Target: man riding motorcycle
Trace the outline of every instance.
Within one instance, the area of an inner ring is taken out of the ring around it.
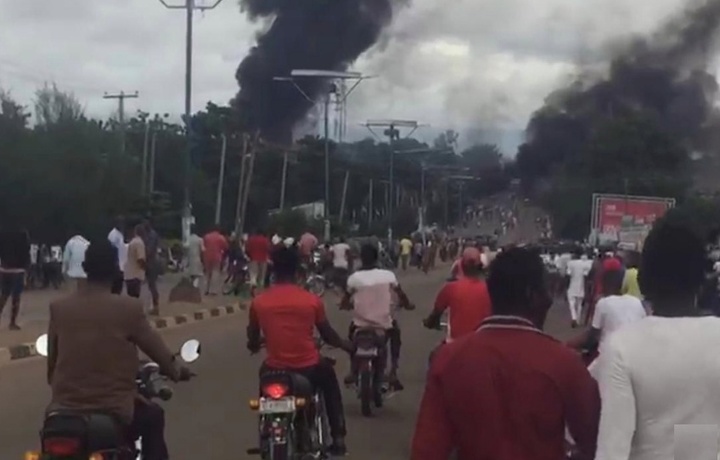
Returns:
[[[254,354],[260,350],[263,341],[268,354],[260,370],[260,374],[276,370],[289,370],[304,376],[323,393],[333,442],[330,450],[332,455],[344,455],[346,451],[344,439],[346,431],[341,392],[332,364],[321,357],[312,332],[317,329],[321,337],[327,344],[351,352],[353,348],[350,342],[342,339],[327,320],[322,299],[297,285],[297,276],[300,266],[300,256],[295,248],[278,248],[272,254],[275,282],[272,286],[254,298],[249,309],[249,323],[247,327],[248,349]]]
[[[160,366],[161,372],[176,381],[189,379],[191,374],[189,370],[176,364],[173,354],[164,343],[158,332],[151,327],[145,316],[143,304],[139,299],[111,294],[110,287],[118,274],[117,251],[108,240],[93,241],[86,250],[83,268],[87,276],[87,284],[72,294],[51,303],[48,336],[47,378],[53,395],[47,412],[61,409],[88,412],[101,412],[115,415],[125,431],[130,443],[142,435],[142,454],[144,460],[168,460],[168,452],[164,437],[164,410],[158,405],[143,399],[137,394],[136,373],[139,365],[138,348]]]
[[[439,327],[442,316],[446,311],[448,315],[448,323],[446,343],[475,331],[479,327],[483,320],[491,315],[491,303],[486,285],[482,275],[483,270],[482,255],[477,248],[469,247],[464,249],[460,261],[464,276],[456,281],[447,282],[437,295],[433,310],[423,322],[426,327],[431,328]]]
[[[392,292],[397,295],[401,307],[411,310],[415,308],[410,302],[392,271],[378,268],[378,249],[369,244],[364,244],[360,251],[361,267],[347,279],[347,291],[342,300],[340,307],[353,310],[353,319],[349,329],[350,339],[357,328],[377,328],[385,331],[390,344],[390,351],[391,367],[388,376],[388,381],[394,389],[401,390],[403,387],[397,376],[401,345],[401,335],[399,326],[392,314]],[[353,369],[351,364],[351,372],[344,380],[345,384],[351,384],[356,381],[357,369]]]

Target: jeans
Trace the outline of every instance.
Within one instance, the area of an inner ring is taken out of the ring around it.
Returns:
[[[139,298],[141,293],[142,280],[138,279],[132,279],[130,280],[125,280],[125,284],[127,293],[130,297]]]
[[[118,272],[113,280],[112,286],[111,289],[111,293],[114,294],[118,295],[122,294],[123,289],[124,285],[124,276],[123,272]]]
[[[12,308],[11,311],[11,324],[15,324],[16,322],[20,307],[21,295],[24,288],[25,272],[5,272],[0,274],[0,285],[1,289],[0,298],[0,315],[10,297],[11,299]]]
[[[136,400],[135,405],[133,421],[128,428],[129,435],[133,442],[140,437],[142,437],[141,446],[143,460],[168,460],[169,456],[167,447],[164,436],[165,420],[165,416],[163,408],[154,402]]]
[[[298,369],[277,369],[269,367],[263,364],[260,369],[260,375],[272,371],[282,371],[291,372],[302,375],[312,383],[313,387],[319,389],[323,396],[332,438],[335,439],[344,437],[346,434],[346,428],[341,390],[335,372],[332,361],[321,358],[321,361],[316,365],[311,367]]]
[[[149,263],[146,272],[146,279],[149,291],[151,295],[153,308],[158,308],[159,304],[159,293],[157,285],[160,270],[159,265],[157,261]]]

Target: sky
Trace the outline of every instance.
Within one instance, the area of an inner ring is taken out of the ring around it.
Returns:
[[[410,119],[425,124],[412,136],[429,142],[441,131],[452,128],[461,134],[461,146],[476,142],[496,142],[506,154],[513,155],[529,117],[549,93],[567,83],[579,66],[605,61],[613,44],[631,35],[648,33],[688,1],[684,0],[412,0],[409,6],[398,9],[393,22],[378,44],[359,59],[351,69],[376,77],[363,81],[348,98],[348,137],[365,137],[368,133],[360,124],[369,119]],[[73,92],[84,105],[87,114],[105,118],[117,110],[117,100],[103,99],[103,93],[138,92],[140,97],[126,102],[126,114],[140,110],[177,116],[184,110],[185,10],[167,9],[157,0],[0,0],[0,87],[30,108],[35,90],[46,82],[55,82],[61,89]],[[193,110],[201,109],[209,101],[224,105],[234,96],[238,88],[234,76],[236,68],[254,42],[262,23],[250,23],[240,10],[237,0],[223,0],[216,9],[198,15],[194,23]]]

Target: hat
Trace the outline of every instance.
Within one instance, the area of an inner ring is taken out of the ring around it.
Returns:
[[[477,248],[473,247],[468,247],[463,250],[461,258],[461,263],[464,264],[482,265],[482,254]]]
[[[611,257],[605,259],[602,263],[602,267],[604,271],[621,271],[622,269],[622,264],[617,258]]]

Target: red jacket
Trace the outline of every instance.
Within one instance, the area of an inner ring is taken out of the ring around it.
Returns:
[[[492,316],[484,321],[478,331],[442,347],[433,359],[419,413],[412,445],[411,460],[447,460],[452,451],[457,451],[458,460],[560,460],[565,456],[565,430],[567,426],[580,451],[592,457],[595,451],[600,411],[600,399],[597,384],[589,374],[578,354],[558,341],[535,328],[529,321],[515,317]]]

